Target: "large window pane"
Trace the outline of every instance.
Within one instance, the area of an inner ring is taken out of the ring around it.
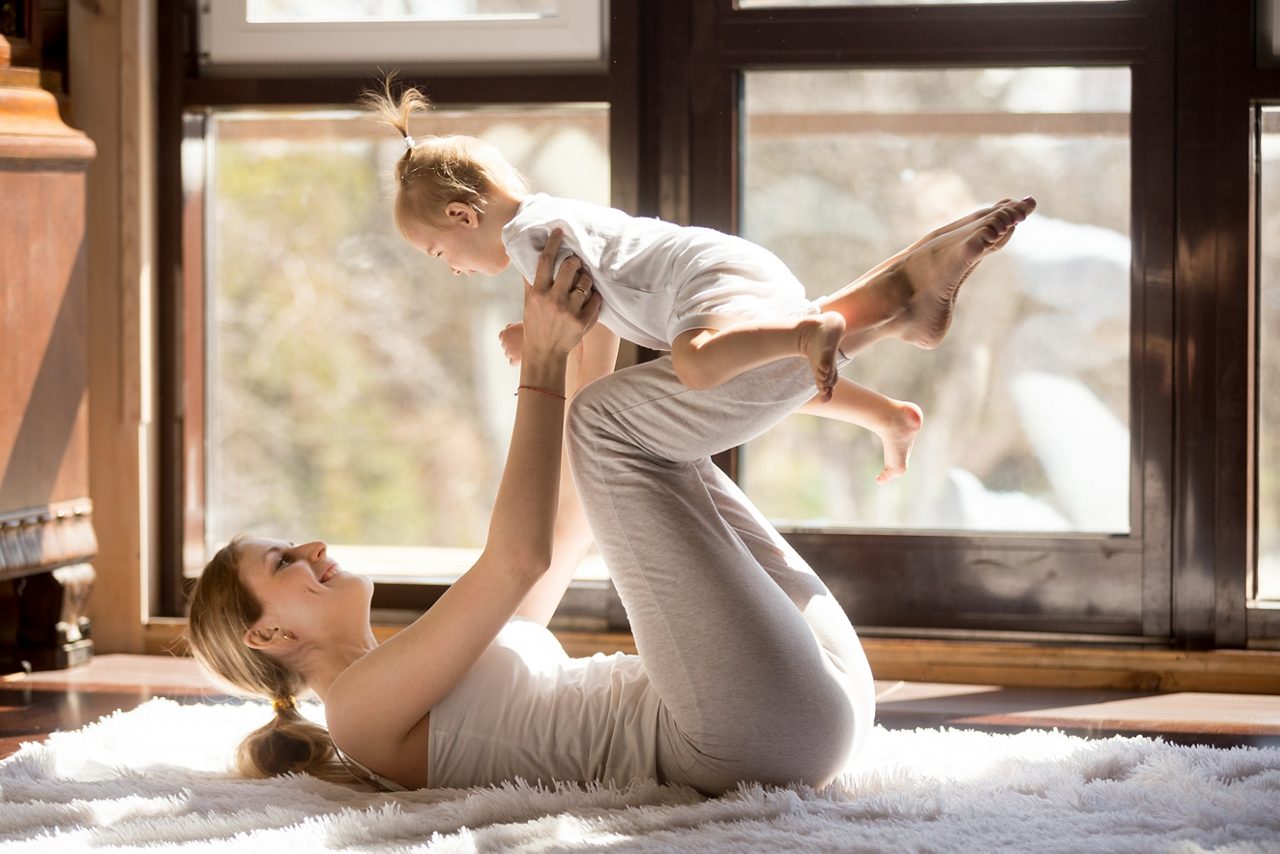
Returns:
[[[249,22],[321,22],[405,21],[452,20],[493,17],[542,17],[557,14],[560,0],[320,0],[247,0],[246,17]]]
[[[739,8],[805,8],[828,7],[916,5],[971,5],[977,3],[991,3],[1004,4],[1058,2],[1125,2],[1125,0],[738,0],[737,4]]]
[[[1280,240],[1275,239],[1280,232],[1280,106],[1261,109],[1262,129],[1260,141],[1260,195],[1258,207],[1258,242],[1260,259],[1258,312],[1259,326],[1259,350],[1258,485],[1258,566],[1256,596],[1262,599],[1280,599],[1280,427],[1280,329]]]
[[[605,56],[604,0],[316,0],[221,0],[197,4],[200,63],[236,74],[253,74],[256,67],[287,65],[319,69],[327,66],[353,64],[369,67],[458,65],[482,72],[549,61],[574,63],[580,69],[597,68]]]
[[[507,365],[498,343],[498,330],[521,317],[522,284],[513,268],[497,278],[456,276],[410,247],[392,225],[391,168],[405,150],[397,135],[357,113],[223,112],[208,118],[208,308],[207,536],[214,548],[239,531],[329,540],[342,561],[371,561],[381,573],[404,568],[443,575],[466,566],[474,548],[482,545],[514,414],[518,370]],[[496,144],[539,189],[608,204],[609,178],[606,107],[553,107],[432,112],[414,134],[472,133]],[[424,547],[439,549],[429,557],[410,550]]]
[[[955,322],[943,347],[928,353],[894,341],[878,344],[845,369],[845,376],[895,397],[922,405],[926,419],[906,476],[882,488],[872,481],[883,464],[878,441],[870,433],[820,419],[799,416],[744,448],[744,486],[769,516],[783,525],[981,531],[1128,532],[1129,520],[1130,436],[1130,81],[1127,69],[992,69],[761,71],[745,75],[743,234],[781,254],[815,297],[834,290],[932,228],[1000,196],[1036,195],[1041,207],[1004,250],[986,261],[962,290]]]

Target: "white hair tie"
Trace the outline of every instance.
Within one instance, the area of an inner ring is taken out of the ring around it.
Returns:
[[[411,135],[405,134],[404,137],[404,141],[407,148],[411,150],[415,147],[416,143],[414,139]]]

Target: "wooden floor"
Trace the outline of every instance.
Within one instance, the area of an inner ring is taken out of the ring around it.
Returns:
[[[1109,737],[1117,734],[1159,736],[1174,743],[1280,747],[1280,696],[1250,694],[1150,693],[893,682],[877,683],[878,703],[877,721],[886,728],[949,727],[995,732],[1012,732],[1030,728],[1055,728],[1084,737]],[[103,655],[73,670],[4,676],[0,684],[0,757],[11,755],[23,742],[38,741],[55,731],[75,729],[120,709],[131,709],[154,697],[167,697],[182,703],[196,703],[227,698],[205,678],[191,659],[162,656]]]

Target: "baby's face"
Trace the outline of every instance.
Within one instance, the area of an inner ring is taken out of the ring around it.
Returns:
[[[492,228],[483,219],[473,224],[450,220],[444,227],[418,223],[407,236],[412,244],[427,255],[441,259],[449,265],[455,275],[478,273],[497,276],[509,265],[509,258],[502,242],[500,230]]]

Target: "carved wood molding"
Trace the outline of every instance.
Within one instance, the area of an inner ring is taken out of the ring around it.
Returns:
[[[68,126],[61,120],[55,95],[40,87],[40,74],[37,69],[10,67],[9,44],[0,35],[0,158],[27,162],[70,161],[86,161],[94,158],[95,146],[85,134]]]

